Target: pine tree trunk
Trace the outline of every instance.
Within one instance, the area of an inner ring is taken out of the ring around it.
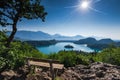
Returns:
[[[12,26],[12,31],[9,37],[8,38],[6,45],[6,47],[10,47],[10,43],[13,41],[14,37],[14,35],[15,35],[17,31],[17,26],[16,28],[17,22],[15,22]]]

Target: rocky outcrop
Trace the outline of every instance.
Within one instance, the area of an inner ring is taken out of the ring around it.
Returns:
[[[56,80],[120,80],[120,66],[113,65],[105,63],[100,62],[97,62],[93,63],[87,66],[83,65],[76,65],[75,67],[71,67],[65,68],[63,73],[62,74],[59,70],[57,75],[59,77],[57,77],[58,79]],[[0,78],[0,80],[51,80],[51,75],[49,69],[48,70],[44,69],[45,70],[41,69],[41,71],[39,68],[39,71],[33,74],[27,74],[28,70],[27,72],[26,69],[22,69],[22,70],[16,72],[9,70],[11,71],[3,71],[5,72],[1,73]]]
[[[67,69],[65,71],[60,77],[64,80],[120,80],[120,66],[117,66],[113,65],[100,62],[95,62],[97,63],[94,63],[88,66],[78,65],[74,67],[70,67]]]

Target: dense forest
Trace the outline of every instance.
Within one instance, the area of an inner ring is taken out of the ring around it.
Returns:
[[[40,41],[23,41],[33,46],[47,46],[56,44],[58,42],[55,40],[44,40]]]

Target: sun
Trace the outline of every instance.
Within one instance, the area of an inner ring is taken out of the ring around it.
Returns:
[[[83,1],[80,5],[81,8],[83,9],[87,9],[89,6],[89,2],[87,1]]]

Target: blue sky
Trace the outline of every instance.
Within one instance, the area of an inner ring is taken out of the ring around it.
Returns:
[[[120,0],[42,0],[42,3],[45,7],[45,11],[49,13],[48,14],[46,18],[45,22],[43,22],[40,20],[33,20],[29,21],[27,20],[23,20],[23,21],[18,23],[18,30],[23,30],[38,31],[42,31],[51,34],[56,34],[56,33],[69,36],[79,35],[88,36],[94,36],[110,38],[114,39],[118,39],[120,40],[120,19]],[[88,7],[87,9],[83,9],[79,7],[80,5],[83,1],[88,1],[89,3]]]

